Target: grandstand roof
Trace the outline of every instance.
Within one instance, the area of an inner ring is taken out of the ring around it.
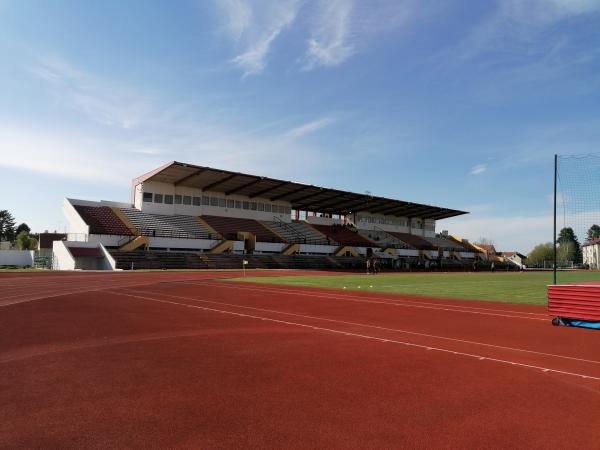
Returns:
[[[438,220],[468,213],[463,211],[398,200],[294,182],[200,166],[173,161],[133,180],[134,186],[145,181],[154,181],[196,188],[203,190],[223,193],[227,195],[236,194],[251,197],[269,198],[271,201],[282,200],[290,203],[293,209],[345,215],[354,212],[365,212],[403,217],[415,217]]]

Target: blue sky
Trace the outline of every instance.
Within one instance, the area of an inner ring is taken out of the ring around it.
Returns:
[[[437,2],[425,0],[241,0],[92,2],[0,0],[0,209],[10,209],[19,222],[27,222],[35,231],[65,229],[60,205],[64,197],[128,201],[131,178],[171,160],[175,160],[295,180],[471,211],[470,215],[440,222],[438,227],[471,239],[490,237],[500,249],[526,251],[551,237],[552,154],[600,152],[600,0],[518,0]]]

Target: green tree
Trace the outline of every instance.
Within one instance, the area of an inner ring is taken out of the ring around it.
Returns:
[[[561,228],[557,241],[559,245],[559,250],[562,246],[562,252],[559,252],[566,258],[570,258],[562,261],[572,261],[575,263],[582,263],[582,254],[581,247],[577,238],[572,228],[566,227],[562,229]],[[572,246],[567,244],[572,243]]]
[[[27,233],[31,233],[31,230],[29,226],[25,223],[21,223],[16,229],[16,230],[15,234],[18,235],[23,231],[27,231]]]
[[[15,240],[17,247],[21,250],[36,250],[38,242],[36,238],[31,236],[27,231],[23,230],[17,236]]]
[[[600,238],[600,226],[596,224],[593,224],[589,229],[587,233],[587,241],[592,241],[596,239]]]
[[[14,218],[11,213],[7,210],[0,210],[0,238],[9,241],[13,241],[15,236],[15,222]]]
[[[527,259],[527,264],[533,266],[542,266],[544,263],[544,261],[553,261],[554,253],[554,247],[552,243],[543,243],[545,244],[540,244],[534,247],[534,249],[528,254]]]

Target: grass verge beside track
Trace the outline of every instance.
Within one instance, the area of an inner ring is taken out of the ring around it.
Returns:
[[[341,289],[427,296],[460,299],[481,300],[541,305],[547,304],[547,285],[552,283],[552,272],[535,272],[515,273],[497,272],[495,273],[402,273],[398,274],[360,275],[355,274],[328,276],[286,276],[238,278],[234,281]],[[591,281],[600,281],[600,272],[560,272],[558,278],[558,283],[567,283]]]

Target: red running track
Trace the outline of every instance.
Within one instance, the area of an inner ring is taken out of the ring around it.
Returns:
[[[112,448],[116,447],[223,448],[243,447],[280,448],[392,448],[403,447],[440,448],[525,447],[598,448],[600,437],[600,334],[590,330],[551,326],[544,308],[487,302],[478,302],[239,283],[224,280],[231,272],[0,275],[0,445],[4,448]]]

